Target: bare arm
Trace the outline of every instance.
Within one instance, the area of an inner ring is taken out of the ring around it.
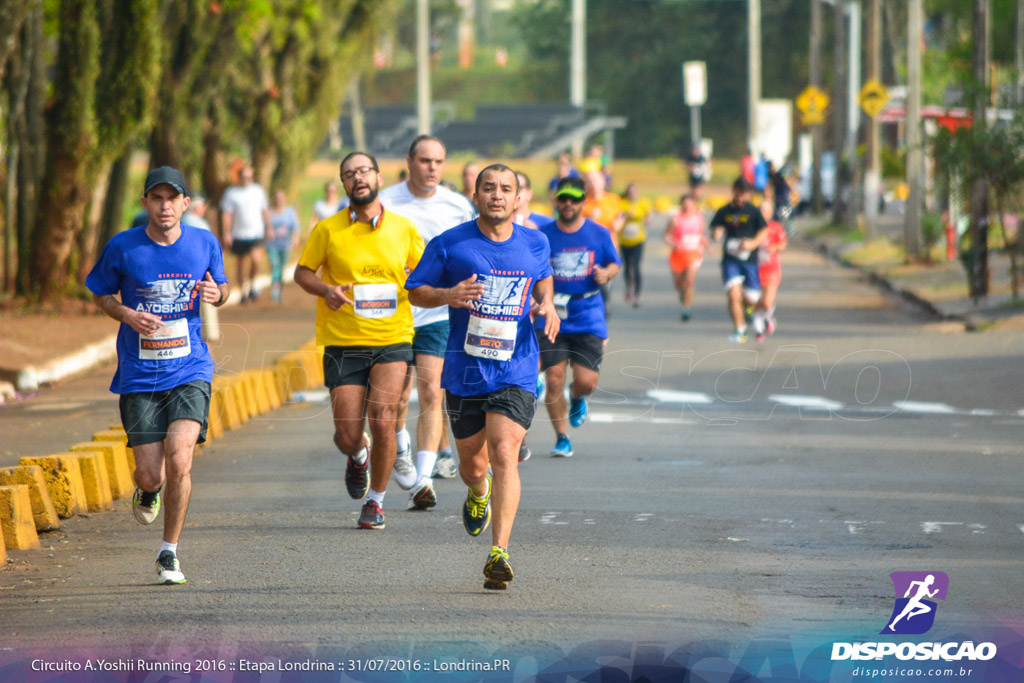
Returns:
[[[554,342],[560,328],[560,319],[555,308],[553,301],[553,276],[548,277],[536,283],[532,292],[533,298],[539,303],[538,314],[544,316],[545,320],[544,334],[550,341]]]
[[[124,305],[112,295],[93,295],[93,302],[105,313],[114,320],[126,324],[141,335],[152,335],[163,326],[162,318],[147,312],[134,310]]]
[[[344,304],[354,305],[354,302],[346,295],[352,288],[352,284],[332,286],[322,281],[311,268],[296,264],[294,279],[299,286],[308,293],[325,299],[329,308],[336,311]]]
[[[605,267],[595,266],[593,269],[594,278],[596,283],[600,285],[604,285],[616,276],[620,270],[620,266],[615,263],[611,263]]]
[[[413,289],[409,290],[409,300],[411,304],[424,308],[431,308],[446,305],[458,308],[470,308],[473,302],[481,299],[484,292],[484,284],[476,282],[478,276],[475,274],[451,288],[439,288],[428,285],[422,285]]]

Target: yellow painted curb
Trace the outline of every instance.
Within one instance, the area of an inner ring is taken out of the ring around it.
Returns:
[[[217,389],[211,389],[210,404],[210,411],[208,417],[207,440],[210,441],[222,438],[224,434],[224,421],[223,417],[224,409],[224,396],[223,392]]]
[[[251,370],[244,373],[245,380],[250,388],[253,397],[255,401],[255,415],[259,416],[268,412],[271,408],[270,401],[262,381],[262,374],[261,370]]]
[[[23,466],[0,468],[0,485],[6,486],[19,485],[27,486],[35,528],[37,532],[53,530],[60,528],[60,522],[45,482],[42,467],[29,465]]]
[[[33,518],[28,486],[22,485],[0,486],[0,530],[3,534],[6,546],[12,550],[23,550],[38,549],[40,545]]]
[[[131,495],[135,489],[124,443],[117,441],[95,441],[75,444],[68,449],[72,452],[101,452],[107,470],[110,492],[112,499],[120,499]]]
[[[0,569],[1,571],[6,564],[6,548],[3,537],[3,533],[0,533]]]
[[[237,381],[242,388],[247,412],[250,419],[251,419],[261,414],[255,390],[255,387],[251,371],[247,371],[240,376]]]
[[[123,428],[102,430],[93,434],[93,441],[117,441],[124,445],[130,472],[134,472],[135,467],[133,449],[128,444],[128,437]]]
[[[261,371],[261,375],[260,379],[267,394],[271,409],[276,409],[282,406],[284,400],[278,389],[277,383],[273,369],[265,367]]]
[[[72,453],[78,460],[80,464],[87,503],[88,512],[96,512],[109,510],[113,507],[113,503],[110,488],[109,480],[102,452],[98,451],[85,452],[77,451]]]
[[[39,466],[42,470],[44,480],[54,507],[59,517],[67,518],[84,512],[88,509],[80,465],[76,455],[71,453],[60,453],[52,455],[20,458],[18,464]]]
[[[235,378],[231,381],[230,388],[234,397],[241,425],[249,422],[253,415],[250,411],[250,405],[246,395],[244,383],[240,378]]]

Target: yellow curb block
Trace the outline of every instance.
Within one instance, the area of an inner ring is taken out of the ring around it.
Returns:
[[[37,466],[23,466],[0,468],[0,485],[4,486],[23,485],[28,487],[31,508],[36,531],[48,531],[60,528],[60,522],[45,482],[42,469]]]
[[[119,499],[131,495],[135,489],[124,443],[117,441],[95,441],[75,444],[68,449],[72,452],[101,452],[107,470],[110,492],[112,499]]]
[[[76,451],[71,453],[79,461],[86,498],[88,512],[96,512],[110,510],[114,506],[111,494],[109,480],[102,452],[98,451],[84,452]]]
[[[3,537],[3,533],[0,533],[0,570],[2,570],[6,563],[6,548]]]
[[[113,441],[122,443],[124,446],[130,471],[133,472],[135,467],[133,449],[128,444],[128,437],[123,428],[109,429],[97,432],[93,434],[93,441]]]
[[[230,387],[234,396],[241,424],[249,422],[253,416],[244,383],[240,378],[236,378],[231,381]]]
[[[208,417],[207,440],[212,441],[222,438],[225,430],[223,417],[224,409],[224,396],[222,391],[211,387],[210,410]]]
[[[24,485],[0,486],[0,526],[6,546],[13,550],[23,550],[38,549],[40,544],[33,519],[28,487]]]
[[[269,412],[271,406],[266,392],[262,387],[261,374],[261,370],[251,370],[244,373],[244,380],[250,389],[254,402],[255,410],[254,415],[259,416]]]
[[[26,466],[32,465],[40,467],[53,505],[59,517],[66,518],[86,512],[87,504],[79,461],[74,453],[60,453],[47,456],[23,457],[19,459],[19,465]]]

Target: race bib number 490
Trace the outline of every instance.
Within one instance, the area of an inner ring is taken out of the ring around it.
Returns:
[[[190,356],[191,351],[188,324],[187,319],[181,318],[167,323],[152,336],[139,335],[139,358],[145,360],[156,360],[161,361]]]
[[[464,350],[470,355],[477,357],[501,361],[506,361],[511,358],[515,347],[518,325],[517,321],[504,321],[487,319],[470,314],[467,332],[464,344]]]

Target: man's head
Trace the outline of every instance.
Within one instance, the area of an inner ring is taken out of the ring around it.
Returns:
[[[486,167],[476,176],[475,183],[474,200],[481,218],[494,226],[508,221],[516,210],[519,202],[518,197],[520,189],[518,179],[514,171],[504,164],[497,163]]]
[[[340,166],[340,175],[345,192],[353,207],[367,206],[376,202],[381,182],[378,163],[372,155],[364,152],[352,152],[343,159]]]
[[[584,202],[587,194],[585,185],[582,179],[574,177],[561,178],[556,187],[555,196],[556,208],[559,221],[564,224],[572,224],[581,216]]]
[[[600,198],[604,193],[606,182],[604,174],[598,170],[591,170],[584,175],[584,181],[587,194],[594,198]]]
[[[407,164],[409,175],[409,183],[414,193],[421,194],[428,196],[432,194],[441,180],[446,160],[446,148],[439,138],[427,135],[420,135],[415,138],[410,146]]]
[[[477,183],[477,179],[480,172],[478,163],[474,161],[469,161],[464,166],[462,171],[463,193],[468,195],[471,189],[475,188]]]
[[[251,165],[246,164],[241,168],[239,176],[241,186],[246,186],[254,182],[254,171]]]
[[[529,206],[533,198],[533,193],[529,177],[523,172],[517,171],[516,174],[519,185],[519,189],[520,205],[524,211],[529,210]]]
[[[188,208],[188,212],[193,215],[197,216],[201,218],[205,216],[206,211],[208,207],[208,201],[205,195],[199,191],[195,191],[188,193],[190,204]]]
[[[168,166],[163,166],[148,172],[144,185],[144,194],[142,198],[142,205],[149,217],[149,225],[154,228],[165,230],[172,229],[180,223],[181,216],[187,209],[190,203],[184,178],[178,170]]]
[[[738,206],[746,201],[751,190],[749,183],[741,176],[735,180],[732,186],[732,200],[733,204]]]

